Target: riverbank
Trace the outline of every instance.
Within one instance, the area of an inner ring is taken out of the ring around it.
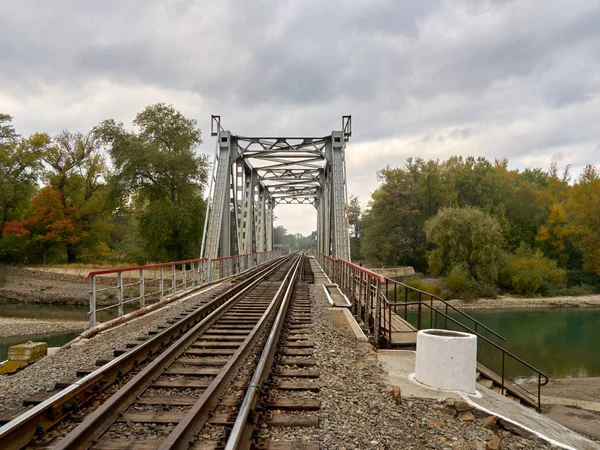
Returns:
[[[494,299],[485,298],[467,301],[459,299],[455,299],[449,300],[450,304],[461,309],[504,309],[519,308],[523,309],[534,308],[600,308],[600,294],[572,297],[568,296],[560,297],[528,298],[518,298],[507,296],[500,296]]]
[[[83,331],[89,326],[89,322],[81,321],[66,321],[44,320],[24,318],[0,317],[0,338],[4,338],[16,336],[35,335],[47,335],[60,333],[77,332]]]
[[[0,288],[0,303],[11,303],[15,302],[26,303],[54,303],[80,305],[87,305],[89,301],[89,281],[82,276],[36,270],[20,267],[0,265],[0,272],[3,276],[4,281]],[[97,304],[102,305],[105,300],[99,299]]]

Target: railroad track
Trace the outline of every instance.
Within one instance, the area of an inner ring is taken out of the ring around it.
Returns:
[[[153,449],[158,448],[266,448],[264,436],[270,426],[308,426],[317,424],[315,416],[299,419],[305,410],[318,408],[318,401],[275,399],[267,387],[280,391],[315,390],[314,382],[309,386],[302,380],[317,373],[301,369],[287,369],[282,366],[293,362],[276,359],[277,345],[282,335],[292,333],[291,340],[281,351],[290,354],[308,349],[309,344],[299,332],[308,333],[310,304],[307,285],[296,282],[305,270],[301,257],[295,256],[278,262],[250,277],[124,354],[0,428],[0,449],[22,448],[32,441],[35,448]],[[82,407],[94,400],[97,404],[110,389],[105,388],[112,385],[114,394],[83,418]],[[71,420],[70,426],[54,426],[65,419]],[[296,414],[271,414],[291,409]],[[278,378],[287,377],[290,381],[278,382]],[[296,303],[290,308],[292,297],[296,297]],[[303,360],[299,365],[311,363]]]

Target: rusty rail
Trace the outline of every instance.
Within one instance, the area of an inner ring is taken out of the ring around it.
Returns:
[[[228,290],[171,326],[145,341],[136,347],[109,362],[92,373],[79,380],[0,428],[0,448],[8,450],[19,449],[27,445],[38,431],[44,431],[54,426],[69,414],[70,409],[73,404],[81,406],[92,400],[104,389],[139,364],[143,364],[148,358],[201,322],[224,304],[236,296],[258,279],[262,277],[283,260],[277,260],[247,279],[233,286]]]

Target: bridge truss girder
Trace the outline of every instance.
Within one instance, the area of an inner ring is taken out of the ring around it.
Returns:
[[[347,197],[345,155],[345,145],[351,135],[351,116],[342,116],[342,131],[334,131],[329,135],[321,137],[249,137],[234,135],[221,127],[219,116],[212,116],[211,134],[218,137],[202,244],[202,256],[208,259],[273,250],[273,210],[279,204],[312,204],[317,210],[318,251],[330,256],[350,260],[350,250],[347,217]]]

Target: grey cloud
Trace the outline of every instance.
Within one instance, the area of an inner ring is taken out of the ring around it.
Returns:
[[[350,177],[368,186],[373,171],[387,164],[402,164],[411,146],[402,146],[386,157],[377,156],[379,141],[418,142],[435,157],[455,144],[491,158],[507,156],[517,164],[529,157],[544,161],[562,153],[565,160],[600,162],[598,151],[600,111],[600,6],[596,0],[569,2],[558,0],[501,1],[457,0],[406,1],[388,0],[269,0],[260,2],[171,0],[19,2],[0,0],[0,100],[7,99],[32,129],[19,130],[25,134],[55,126],[62,121],[70,125],[95,123],[114,110],[113,117],[122,117],[123,93],[132,92],[126,107],[133,108],[156,101],[173,103],[198,119],[206,131],[210,113],[221,114],[226,125],[239,134],[325,134],[339,127],[341,114],[353,114],[354,135],[349,145],[371,143],[374,152],[365,151]],[[97,101],[95,89],[104,89],[102,111],[83,107],[79,115],[62,106],[56,92],[68,92],[83,105]],[[206,133],[205,152],[213,152]]]

